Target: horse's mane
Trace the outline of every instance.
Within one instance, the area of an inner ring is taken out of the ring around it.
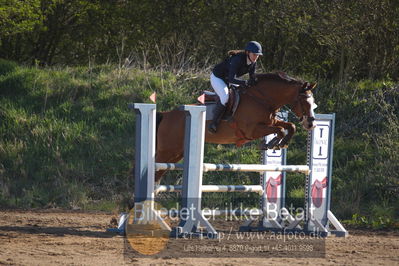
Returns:
[[[258,81],[266,80],[270,80],[281,81],[286,82],[292,84],[303,84],[303,81],[289,76],[284,72],[273,72],[275,73],[270,73],[256,74],[256,77]]]

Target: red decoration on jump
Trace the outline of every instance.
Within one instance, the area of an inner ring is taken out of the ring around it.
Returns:
[[[328,180],[326,176],[322,181],[316,180],[315,181],[312,185],[311,191],[312,199],[312,203],[313,203],[315,207],[319,208],[322,205],[323,201],[323,189],[327,187],[328,183]]]
[[[149,98],[153,103],[156,103],[156,92],[153,92]]]
[[[266,185],[266,190],[267,198],[270,203],[275,203],[277,202],[278,194],[278,186],[281,185],[282,178],[282,174],[281,174],[276,178],[270,177]]]
[[[202,95],[197,98],[197,99],[200,103],[205,104],[205,94],[202,94]]]

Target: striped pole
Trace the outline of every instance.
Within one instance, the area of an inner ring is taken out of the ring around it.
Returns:
[[[261,194],[264,192],[263,187],[260,185],[202,185],[201,188],[201,192],[253,192]],[[181,185],[160,185],[155,187],[155,192],[179,192],[183,189]]]
[[[242,172],[257,172],[276,171],[295,172],[299,172],[309,174],[310,170],[308,165],[271,165],[249,164],[217,164],[203,163],[203,172],[214,171],[219,171]],[[165,163],[156,163],[156,171],[163,170],[183,170],[183,164]]]

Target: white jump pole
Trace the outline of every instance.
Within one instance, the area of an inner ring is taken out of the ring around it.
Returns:
[[[261,194],[264,192],[263,187],[260,185],[202,185],[201,187],[201,191],[204,192],[253,192]],[[155,191],[156,193],[161,192],[178,192],[182,191],[182,186],[176,185],[158,185],[160,186],[156,186]]]
[[[260,173],[270,171],[300,172],[308,175],[310,171],[309,166],[305,165],[272,165],[250,164],[217,164],[203,163],[203,172],[214,171],[239,172],[258,172]],[[163,170],[183,170],[183,164],[165,163],[156,163],[156,171]]]

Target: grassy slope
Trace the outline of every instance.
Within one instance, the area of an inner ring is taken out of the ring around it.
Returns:
[[[134,145],[134,113],[126,107],[130,102],[148,102],[148,96],[155,90],[158,94],[158,110],[167,110],[181,104],[194,102],[201,90],[208,87],[207,73],[188,73],[177,75],[163,71],[146,71],[138,69],[122,69],[112,66],[65,68],[48,68],[42,69],[18,66],[10,62],[0,61],[0,203],[4,206],[35,207],[44,206],[87,207],[97,201],[121,204],[128,199],[132,190],[132,168]],[[338,215],[348,217],[354,213],[382,213],[392,217],[398,212],[398,156],[399,140],[398,105],[399,100],[398,84],[366,81],[348,84],[341,88],[331,83],[321,81],[315,94],[319,107],[316,111],[323,113],[335,112],[337,115],[333,178],[333,208]],[[230,162],[255,163],[259,161],[259,155],[255,148],[257,143],[251,143],[242,149],[226,146],[206,145],[206,162]],[[256,175],[236,174],[206,175],[205,183],[256,184],[260,178]],[[288,163],[293,164],[305,162],[305,132],[299,130],[290,148]],[[288,195],[294,197],[303,197],[303,175],[290,174],[288,185]],[[223,201],[227,197],[238,200],[238,196],[214,193],[208,197],[208,202]],[[164,179],[168,182],[176,182],[176,175],[169,174]]]

